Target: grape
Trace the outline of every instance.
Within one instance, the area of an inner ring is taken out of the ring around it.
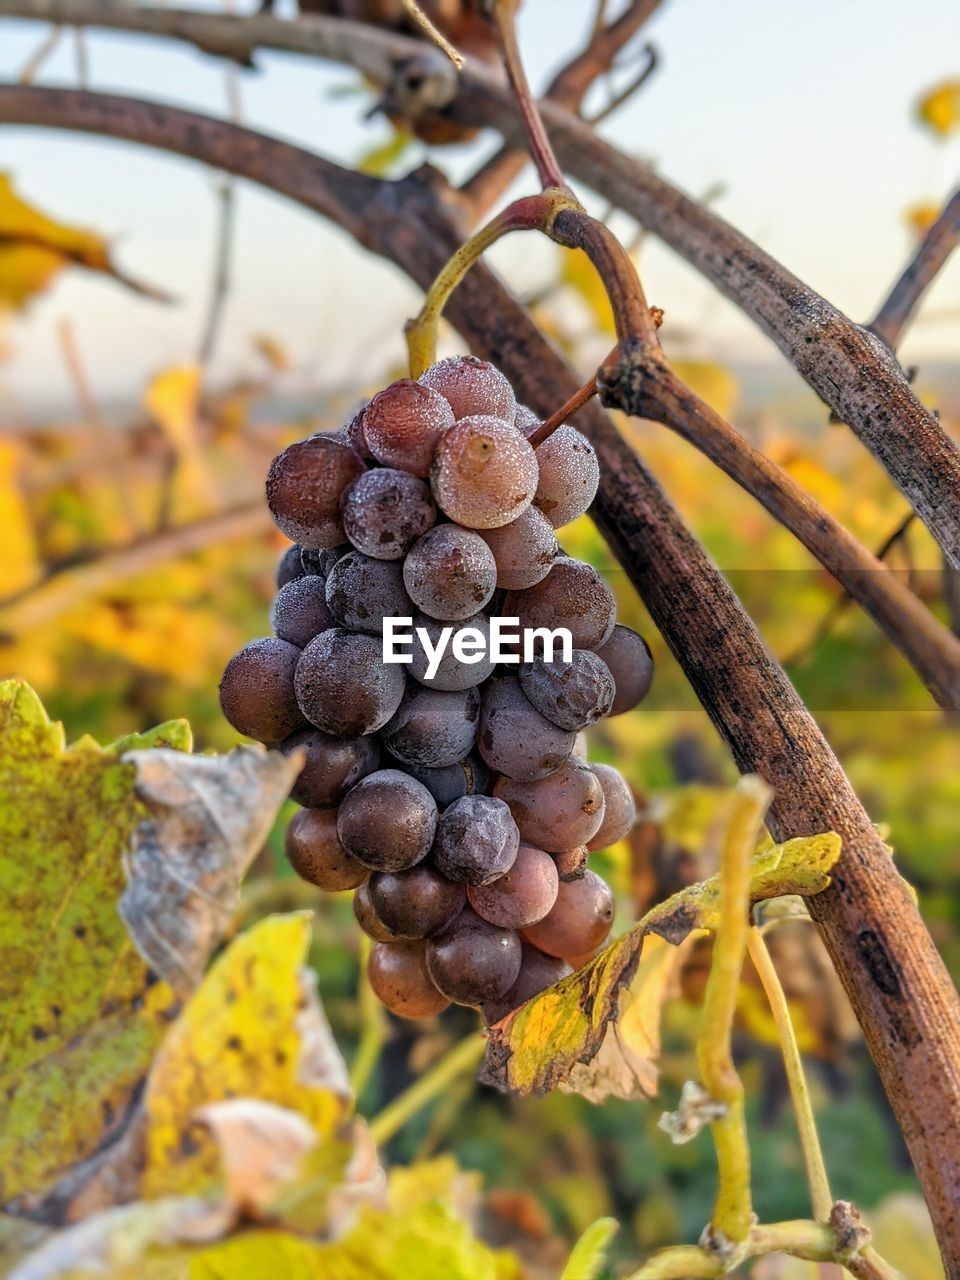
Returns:
[[[437,990],[428,971],[424,945],[418,942],[377,942],[371,950],[367,970],[372,989],[389,1011],[400,1017],[417,1018],[438,1014],[448,1007],[449,1001]]]
[[[515,676],[495,680],[483,692],[480,728],[477,741],[480,754],[492,770],[522,781],[544,778],[559,768],[571,753],[575,740],[575,735],[556,726],[535,709],[523,693]]]
[[[505,616],[519,617],[521,627],[565,627],[570,630],[574,649],[597,649],[609,638],[615,624],[616,604],[611,590],[592,566],[562,555],[542,582],[522,591],[508,592],[503,608]]]
[[[480,708],[480,696],[475,688],[460,692],[447,692],[414,685],[407,690],[396,713],[383,730],[382,739],[389,752],[404,763],[430,768],[440,768],[456,764],[466,756],[474,745]]]
[[[518,403],[514,415],[514,424],[519,431],[526,436],[537,427],[541,424],[541,419],[533,410],[526,406]]]
[[[524,693],[536,709],[553,723],[564,729],[578,731],[607,715],[613,702],[615,691],[614,681],[602,659],[591,651],[574,649],[569,663],[558,660],[549,663],[540,658],[520,666],[518,677]]]
[[[456,624],[433,619],[423,614],[416,615],[413,624],[414,632],[411,645],[411,662],[409,670],[414,679],[428,687],[448,691],[462,690],[479,685],[491,675],[495,664],[487,655],[489,651],[489,619],[484,613],[478,613]],[[467,629],[479,633],[476,638],[480,660],[470,663],[456,657],[453,647],[456,637]],[[426,631],[432,649],[436,648],[443,630],[448,629],[452,632],[434,675],[428,679],[427,674],[429,663],[427,652],[417,632],[421,628]]]
[[[401,559],[412,544],[432,526],[436,513],[427,484],[408,472],[389,468],[378,468],[362,474],[345,493],[342,505],[342,519],[347,536],[355,548],[369,557],[387,561]]]
[[[439,990],[454,1003],[477,1006],[503,997],[518,978],[521,960],[521,944],[517,932],[494,926],[481,919],[468,906],[446,930],[426,943],[427,968],[431,978]]]
[[[382,769],[366,776],[348,793],[340,805],[337,826],[340,839],[346,849],[371,869],[379,871],[400,871],[415,865],[428,854],[437,828],[437,808],[432,796],[422,784],[395,769]]]
[[[304,571],[301,560],[301,548],[298,544],[294,543],[285,550],[276,567],[276,586],[278,591],[291,582],[303,576]]]
[[[559,880],[564,881],[581,878],[586,867],[588,851],[584,845],[552,854],[557,869]]]
[[[337,811],[333,808],[301,809],[292,819],[287,828],[285,840],[286,854],[294,870],[300,877],[324,890],[331,892],[355,888],[368,879],[370,870],[352,857],[343,847],[337,835]]]
[[[408,594],[418,608],[432,618],[457,621],[473,616],[490,600],[496,586],[497,570],[493,554],[485,542],[476,532],[451,524],[444,524],[431,529],[418,540],[409,552],[403,565],[403,580]]]
[[[653,662],[651,652],[644,639],[632,629],[618,624],[603,645],[598,647],[598,652],[610,670],[616,685],[616,693],[610,715],[619,715],[634,708],[644,698],[650,687],[653,674]]]
[[[303,714],[311,724],[329,734],[341,737],[354,737],[371,733],[385,725],[398,708],[406,686],[402,666],[384,664],[381,659],[381,641],[373,636],[352,633],[341,628],[331,628],[314,639],[302,652],[296,667],[294,683],[297,701]]]
[[[536,450],[539,473],[539,480],[533,504],[541,510],[555,529],[566,525],[587,511],[595,496],[599,485],[599,465],[595,451],[587,438],[568,423],[557,428]]]
[[[358,455],[366,461],[373,461],[373,456],[368,448],[364,433],[364,416],[366,406],[361,406],[346,423],[342,429],[342,435],[344,443],[348,444]]]
[[[331,613],[344,625],[352,629],[377,634],[382,632],[384,617],[411,616],[414,610],[403,586],[403,576],[401,566],[394,562],[374,559],[354,550],[335,562],[326,579],[326,600]]]
[[[512,425],[494,417],[480,414],[461,419],[443,435],[437,446],[431,471],[431,485],[436,502],[451,519],[464,526],[474,529],[499,527],[512,521],[530,506],[537,486],[538,471],[534,450]]]
[[[278,593],[273,602],[270,615],[271,627],[279,637],[303,648],[317,635],[335,625],[335,621],[327,605],[324,580],[318,576],[305,576],[290,582]]]
[[[231,658],[222,676],[219,689],[221,708],[226,719],[240,733],[266,743],[279,742],[303,725],[303,719],[294,691],[295,670],[301,655],[297,647],[282,639],[270,637],[252,641]]]
[[[554,530],[544,515],[535,506],[530,506],[511,522],[494,529],[486,529],[478,531],[492,552],[497,570],[497,587],[509,590],[519,590],[536,584],[549,573],[559,552]]]
[[[508,871],[516,859],[520,839],[517,827],[505,802],[485,795],[471,794],[456,800],[445,809],[439,820],[433,854],[433,861],[439,871],[449,879],[475,886],[489,883]]]
[[[608,885],[592,871],[587,870],[581,878],[560,883],[555,905],[544,919],[524,931],[525,939],[550,955],[566,958],[584,956],[602,943],[610,931],[614,914],[614,901]]]
[[[602,824],[587,844],[588,849],[595,850],[606,848],[624,838],[632,828],[636,820],[636,804],[630,787],[619,771],[607,764],[598,763],[590,767],[600,783],[604,796],[604,814]]]
[[[559,881],[557,867],[550,854],[531,845],[521,842],[515,860],[509,870],[489,884],[468,887],[467,894],[471,906],[477,914],[490,923],[507,928],[520,929],[536,923],[547,915],[556,900]]]
[[[509,422],[513,421],[515,410],[515,397],[509,382],[503,374],[490,363],[470,356],[447,357],[433,365],[420,377],[420,383],[440,393],[451,406],[455,418],[460,419],[479,414],[491,415]]]
[[[442,395],[428,387],[404,378],[393,383],[374,397],[364,411],[363,436],[370,451],[383,465],[400,468],[424,479],[430,474],[431,461],[438,440],[454,422],[453,410]]]
[[[395,941],[396,937],[379,918],[370,900],[369,891],[369,880],[358,886],[353,897],[353,912],[359,926],[366,935],[377,942]]]
[[[588,766],[576,760],[569,760],[550,776],[538,781],[516,781],[508,777],[501,777],[494,786],[494,795],[508,804],[524,840],[550,852],[562,852],[587,843],[600,828],[604,813],[604,795],[599,780]]]
[[[448,880],[427,864],[422,863],[406,871],[376,873],[369,882],[369,898],[377,917],[398,936],[409,938],[424,938],[448,926],[465,906],[466,892],[464,886]]]
[[[295,733],[280,743],[280,750],[287,755],[299,748],[306,748],[306,761],[290,793],[292,799],[301,805],[312,808],[336,804],[345,792],[363,777],[377,769],[381,754],[376,738],[371,736],[335,737],[316,729],[305,728]]]
[[[349,448],[321,435],[292,444],[272,460],[266,483],[267,501],[275,522],[284,534],[306,547],[315,548],[333,547],[344,541],[344,534],[339,505],[342,492],[365,470],[362,460]]]
[[[332,548],[318,549],[301,548],[301,563],[304,575],[309,576],[318,576],[325,579],[335,563],[352,549],[349,543],[345,543]]]
[[[441,811],[458,799],[466,795],[485,793],[491,774],[479,755],[472,754],[455,764],[441,768],[426,768],[408,764],[404,764],[404,770],[426,786],[433,796]]]
[[[514,984],[501,1000],[485,1003],[481,1009],[486,1025],[491,1026],[528,1001],[571,974],[573,970],[565,960],[548,955],[526,941],[522,941],[522,951],[520,972]]]

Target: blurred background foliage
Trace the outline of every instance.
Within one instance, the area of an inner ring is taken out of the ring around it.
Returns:
[[[77,413],[68,419],[7,429],[0,436],[0,674],[28,679],[72,737],[88,731],[105,742],[176,716],[189,718],[199,749],[227,749],[238,739],[219,713],[216,683],[229,655],[266,629],[275,565],[286,544],[269,523],[261,481],[272,454],[306,432],[337,428],[357,402],[402,370],[385,366],[377,383],[305,396],[288,394],[289,357],[270,333],[251,334],[245,371],[227,385],[209,385],[202,363],[159,368],[128,411],[104,413],[85,374],[73,323],[61,323],[58,350],[76,393]],[[620,424],[732,582],[829,736],[871,814],[883,827],[954,975],[960,972],[960,751],[955,724],[939,713],[904,661],[785,531],[691,448],[650,423]],[[443,1156],[436,1177],[449,1184],[465,1169],[483,1175],[485,1235],[518,1251],[532,1277],[556,1275],[571,1241],[599,1216],[619,1218],[614,1260],[698,1234],[709,1213],[715,1173],[705,1140],[676,1148],[655,1126],[661,1107],[611,1101],[599,1108],[564,1093],[526,1101],[500,1097],[464,1078],[404,1127],[389,1149],[397,1164]],[[710,822],[715,792],[735,777],[725,749],[588,517],[563,532],[564,547],[601,567],[617,594],[621,619],[646,634],[657,660],[655,686],[643,707],[594,731],[591,754],[625,771],[642,800],[642,821],[630,839],[597,858],[617,889],[622,928],[658,898],[712,870]],[[794,920],[770,935],[810,1066],[824,1146],[836,1193],[872,1210],[884,1253],[917,1280],[941,1275],[908,1161],[846,1001],[810,926]],[[865,543],[878,549],[947,622],[960,627],[960,596],[929,538],[874,461],[797,380],[786,374],[732,369],[704,356],[695,336],[663,332],[686,380],[774,458]],[[359,938],[346,895],[321,895],[294,878],[283,857],[280,823],[248,878],[239,929],[272,911],[307,905],[317,913],[313,954],[323,1000],[348,1060],[364,1045],[363,1112],[372,1115],[473,1027],[474,1016],[460,1008],[422,1025],[390,1020],[365,994],[359,978]],[[743,983],[738,1044],[750,1098],[757,1211],[764,1220],[802,1216],[807,1210],[803,1173],[773,1028],[750,974]],[[6,177],[0,183],[0,307],[9,319],[62,270],[84,265],[139,290],[150,287],[120,277],[104,240],[31,210]],[[609,344],[609,309],[584,258],[556,250],[529,302],[539,323],[585,372]],[[693,1050],[708,955],[693,947],[677,998],[668,1005],[662,1071],[664,1106],[673,1106],[682,1081],[696,1074]],[[959,380],[920,368],[915,386],[953,433],[960,424]],[[960,114],[955,82],[934,88],[917,108],[931,130],[950,131]],[[813,1277],[815,1266],[766,1260],[755,1272],[768,1280]],[[390,164],[404,151],[400,137],[368,164]],[[919,204],[905,218],[919,233],[930,219]]]

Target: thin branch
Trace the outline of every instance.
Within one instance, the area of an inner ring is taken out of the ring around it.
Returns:
[[[492,0],[493,13],[504,62],[510,83],[526,132],[528,148],[544,189],[563,189],[566,185],[563,173],[558,163],[529,85],[519,48],[515,20],[517,0]]]
[[[475,1071],[483,1055],[486,1044],[486,1034],[477,1032],[462,1040],[379,1113],[369,1121],[370,1136],[377,1145],[383,1145],[390,1141],[417,1112],[448,1088],[450,1084],[460,1076]]]
[[[403,0],[403,7],[406,12],[429,39],[445,54],[458,70],[464,67],[464,58],[428,17],[416,0]]]
[[[217,242],[209,305],[198,349],[198,363],[205,366],[211,361],[219,334],[230,284],[230,267],[234,237],[235,207],[235,184],[231,178],[223,177],[217,185],[218,215]]]
[[[729,586],[595,399],[576,418],[598,452],[602,481],[592,514],[742,771],[760,773],[776,791],[767,825],[777,840],[829,829],[840,833],[844,850],[829,888],[809,901],[810,909],[850,997],[913,1158],[953,1280],[960,1276],[960,1219],[955,1211],[957,1148],[956,1114],[960,1114],[960,1001],[914,902],[872,821],[853,792],[832,750]],[[259,182],[338,222],[358,242],[390,259],[426,289],[463,238],[457,197],[432,170],[390,185],[352,172],[284,143],[176,109],[52,90],[7,89],[0,90],[0,119],[105,133],[182,154]],[[476,353],[495,362],[511,380],[521,401],[545,417],[581,384],[515,300],[481,264],[471,272],[450,300],[449,317]]]
[[[647,43],[642,50],[645,60],[641,68],[623,88],[613,94],[598,111],[586,118],[589,125],[595,127],[607,119],[633,98],[646,83],[657,69],[659,64],[659,57],[656,47]]]
[[[828,1221],[833,1201],[800,1052],[786,996],[775,966],[760,930],[754,928],[749,931],[747,947],[749,955],[767,998],[777,1031],[803,1152],[814,1218],[823,1224]]]
[[[99,552],[84,561],[56,570],[37,583],[13,595],[0,600],[0,640],[28,635],[36,628],[47,624],[71,608],[105,591],[114,589],[118,583],[145,573],[165,562],[222,543],[268,531],[272,526],[265,504],[259,500],[193,523],[177,527]]]
[[[59,42],[62,35],[62,29],[54,26],[45,36],[41,43],[23,67],[18,77],[18,83],[26,85],[31,84],[42,67]]]
[[[869,326],[870,330],[894,351],[898,345],[903,331],[928,288],[960,242],[960,188],[949,199],[938,217],[928,230],[910,262],[897,281]]]
[[[584,50],[554,77],[547,94],[550,100],[569,109],[578,107],[591,86],[598,77],[608,71],[617,58],[659,7],[661,0],[633,0],[621,16],[595,33]]]

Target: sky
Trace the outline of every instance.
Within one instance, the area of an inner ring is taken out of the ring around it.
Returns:
[[[960,5],[950,0],[666,0],[643,32],[658,48],[660,68],[642,92],[603,127],[607,138],[695,196],[719,189],[714,208],[852,317],[867,320],[911,252],[903,211],[919,201],[942,202],[960,173],[960,138],[940,143],[915,123],[916,96],[939,80],[960,74]],[[3,335],[11,353],[0,367],[0,421],[33,418],[71,400],[72,391],[58,343],[59,325],[69,318],[90,383],[103,401],[134,397],[158,368],[193,358],[203,328],[217,228],[216,176],[195,163],[127,144],[0,124],[0,170],[12,173],[20,193],[52,215],[110,234],[123,269],[177,295],[176,306],[162,306],[133,296],[111,281],[77,271],[68,272]],[[239,187],[233,279],[213,373],[224,380],[249,367],[252,338],[267,333],[286,349],[294,363],[287,389],[358,385],[402,356],[402,320],[418,308],[418,295],[395,269],[370,257],[316,216],[247,183]],[[280,55],[261,55],[257,72],[239,73],[244,122],[349,164],[387,138],[386,122],[364,120],[366,103],[351,69]],[[224,64],[171,42],[93,31],[87,35],[91,88],[163,100],[222,116],[229,111]],[[778,359],[767,339],[665,248],[648,238],[641,261],[647,295],[667,310],[666,342],[687,356],[748,362]],[[538,86],[578,47],[592,19],[593,0],[524,0],[520,36],[531,79]],[[956,358],[960,345],[960,254],[938,279],[902,352],[905,361]],[[525,237],[496,246],[490,261],[520,291],[537,289],[551,270],[551,246]],[[0,80],[14,80],[45,36],[45,26],[0,19]],[[493,143],[482,137],[474,146],[433,150],[431,160],[461,179]],[[64,37],[38,82],[70,86],[77,76],[71,41]],[[511,194],[534,188],[528,171]]]

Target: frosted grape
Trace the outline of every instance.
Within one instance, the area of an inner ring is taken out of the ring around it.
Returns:
[[[553,527],[542,513],[534,506],[530,506],[515,519],[497,528],[477,531],[493,554],[497,574],[496,586],[508,590],[518,590],[535,585],[549,573],[559,553],[559,549]]]
[[[373,559],[354,550],[335,562],[326,579],[326,601],[332,615],[345,626],[355,630],[378,634],[382,632],[384,617],[412,616],[413,608],[404,588],[402,568],[397,562]]]
[[[504,616],[519,617],[521,627],[565,627],[570,630],[574,649],[597,649],[609,638],[615,625],[616,605],[611,590],[592,566],[562,555],[542,582],[524,590],[508,592],[503,605]]]
[[[490,415],[513,423],[516,405],[513,389],[506,377],[490,363],[471,356],[454,356],[443,359],[432,366],[420,377],[420,383],[440,393],[449,404],[457,420],[479,414]]]
[[[353,737],[374,732],[386,724],[396,711],[404,694],[405,680],[402,666],[384,664],[381,659],[381,643],[378,637],[353,633],[340,628],[331,628],[314,639],[300,654],[294,678],[296,698],[303,715],[313,725],[329,734],[344,737]]]
[[[508,777],[526,781],[544,778],[559,768],[572,752],[576,734],[561,729],[541,715],[524,695],[516,677],[511,676],[494,681],[484,689],[480,725],[477,741],[480,754],[491,769]]]
[[[431,485],[436,502],[451,519],[468,528],[479,529],[499,527],[517,518],[531,503],[537,485],[538,473],[535,452],[511,424],[491,416],[477,415],[457,421],[439,440],[431,469]]]
[[[615,682],[616,692],[610,715],[619,715],[632,709],[644,698],[650,687],[653,675],[653,662],[651,652],[644,639],[631,628],[617,624],[608,639],[597,651],[607,665]]]
[[[539,477],[533,504],[543,512],[555,529],[569,523],[587,511],[595,496],[599,485],[599,464],[594,448],[583,434],[568,424],[562,424],[536,449]]]
[[[382,739],[388,751],[405,764],[435,769],[453,765],[468,755],[475,741],[480,709],[480,696],[475,688],[453,693],[414,685],[407,690],[396,713],[382,731]]]
[[[303,576],[285,585],[274,599],[270,614],[270,624],[276,635],[300,647],[304,647],[316,636],[335,624],[335,620],[327,605],[325,581],[319,576]]]
[[[307,548],[334,547],[345,540],[340,513],[341,494],[365,469],[364,463],[352,450],[322,434],[293,444],[272,460],[266,483],[267,501],[275,522],[285,535]]]
[[[493,673],[494,664],[487,655],[489,651],[489,619],[482,612],[453,624],[418,614],[413,621],[414,632],[411,644],[411,663],[407,669],[413,678],[426,686],[443,690],[462,690],[480,685]],[[452,626],[452,633],[433,677],[428,679],[427,672],[429,661],[426,650],[417,634],[422,627],[426,632],[432,649],[438,644],[441,631]],[[467,629],[478,633],[480,660],[475,662],[461,661],[454,652],[454,642],[458,634]]]
[[[624,838],[634,826],[637,817],[636,804],[630,787],[618,770],[607,764],[597,763],[590,767],[598,780],[604,793],[604,814],[602,824],[586,845],[591,851],[606,848]]]
[[[252,641],[230,659],[220,682],[220,701],[224,716],[238,732],[268,744],[280,741],[302,726],[304,718],[298,706],[295,694],[295,671],[301,654],[297,647],[282,639],[271,637]]]
[[[433,854],[433,861],[438,870],[449,879],[472,885],[482,885],[494,880],[509,870],[516,858],[520,840],[517,827],[505,802],[485,795],[471,794],[458,799],[446,808],[439,820]]]
[[[404,871],[375,873],[369,883],[369,899],[377,917],[397,936],[408,938],[424,938],[448,926],[462,910],[466,902],[465,886],[447,879],[425,862]]]
[[[342,506],[342,517],[346,535],[357,550],[370,557],[381,560],[401,560],[412,544],[432,526],[436,513],[428,487],[424,482],[408,472],[390,468],[376,468],[365,473],[346,491]]]
[[[378,768],[380,759],[379,744],[375,736],[335,737],[314,728],[304,728],[285,739],[279,747],[286,755],[298,749],[306,750],[306,761],[291,791],[291,798],[300,804],[309,807],[322,807],[336,804],[345,792],[363,777]]]
[[[437,807],[430,793],[416,780],[394,769],[382,769],[366,776],[351,790],[340,804],[337,823],[339,837],[345,848],[368,867],[378,871],[401,871],[413,866],[425,858],[432,845],[437,825]]]
[[[422,478],[430,474],[431,461],[438,441],[455,420],[453,410],[443,396],[431,388],[408,379],[400,379],[376,395],[366,407],[363,418],[363,438],[372,455],[384,465],[404,470]]]

